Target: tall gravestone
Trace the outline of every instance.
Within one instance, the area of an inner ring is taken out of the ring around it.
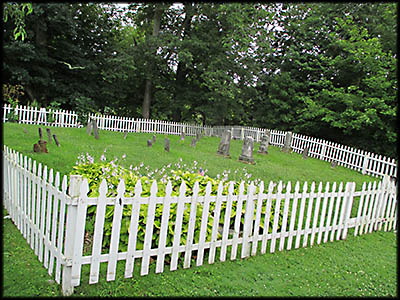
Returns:
[[[169,138],[165,138],[164,144],[164,148],[166,152],[169,152],[170,148],[170,142]]]
[[[148,140],[147,141],[147,145],[148,147],[152,147],[152,140],[150,139]]]
[[[307,147],[305,147],[303,151],[302,156],[303,159],[307,159],[308,158],[309,148]]]
[[[195,147],[197,142],[197,139],[196,138],[192,138],[191,145],[191,147]]]
[[[184,141],[185,135],[185,134],[186,133],[182,132],[180,137],[180,141]]]
[[[332,160],[331,164],[331,168],[333,168],[333,169],[337,167],[337,161],[333,160]]]
[[[52,141],[52,137],[50,128],[46,128],[48,140],[50,144]]]
[[[55,142],[58,147],[60,146],[59,142],[56,135],[54,133],[53,136]]]
[[[128,134],[128,131],[125,131],[124,134],[123,138],[126,139]]]
[[[97,125],[97,123],[95,119],[92,119],[92,123],[93,131],[95,139],[99,139],[99,131]]]
[[[39,139],[42,140],[42,128],[40,127],[38,128],[39,134]]]
[[[280,150],[286,153],[290,152],[291,150],[291,146],[290,148],[292,137],[292,132],[287,132],[286,135],[284,145],[282,149]]]
[[[154,134],[152,138],[152,143],[154,144],[156,141],[156,137]]]
[[[90,119],[87,124],[87,128],[86,131],[88,135],[91,135],[93,130],[92,120]]]
[[[246,136],[243,142],[242,151],[241,155],[239,157],[239,161],[245,162],[246,163],[255,164],[253,156],[254,141],[253,137],[249,136]]]
[[[222,135],[221,139],[217,152],[218,155],[227,156],[225,157],[230,157],[229,151],[230,147],[231,135],[231,131],[229,130],[222,132]]]
[[[261,138],[260,146],[258,152],[260,154],[268,154],[268,150],[270,135],[270,131],[268,130]]]

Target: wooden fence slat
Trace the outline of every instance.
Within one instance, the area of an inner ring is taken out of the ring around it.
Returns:
[[[287,250],[290,250],[292,246],[293,236],[294,238],[295,232],[294,230],[295,226],[296,217],[298,202],[299,197],[300,199],[299,189],[300,191],[300,185],[298,181],[297,180],[295,187],[293,199],[292,203],[291,216],[289,229],[289,233],[287,243]]]
[[[332,224],[332,226],[330,238],[331,243],[334,239],[334,236],[335,230],[337,226],[338,217],[339,213],[339,209],[341,202],[341,193],[343,188],[343,184],[344,183],[340,182],[337,193],[336,192],[335,210],[333,219]]]
[[[309,199],[307,209],[306,219],[305,226],[305,232],[303,238],[303,247],[306,247],[307,245],[309,232],[308,231],[310,227],[311,217],[312,214],[313,200],[316,195],[315,192],[315,182],[312,182],[310,191],[309,195]]]
[[[41,198],[42,198],[41,194],[42,190],[41,187],[42,167],[41,163],[39,163],[38,166],[38,172],[34,179],[35,181],[35,185],[37,193],[36,198],[36,211],[35,215],[36,219],[35,226],[35,255],[39,257],[39,250],[40,230],[40,226],[41,206]],[[34,166],[36,166],[36,161],[34,161]]]
[[[315,204],[315,208],[313,218],[313,223],[310,240],[310,247],[312,247],[314,243],[315,235],[317,230],[318,218],[321,218],[320,213],[320,202],[322,195],[322,191],[323,185],[322,187],[322,182],[320,182],[318,188],[318,190]]]
[[[231,252],[231,260],[235,260],[236,259],[238,244],[239,243],[238,238],[239,240],[240,226],[242,209],[244,194],[244,181],[241,181],[240,185],[239,186],[239,192],[238,199],[236,205],[236,212],[235,216],[234,229],[232,245]]]
[[[278,225],[280,217],[281,202],[283,185],[282,181],[279,181],[276,197],[275,206],[273,218],[273,222],[272,233],[270,248],[270,253],[273,253],[275,250],[275,246],[276,242]]]
[[[295,247],[296,249],[299,248],[300,244],[301,234],[302,227],[304,216],[305,207],[306,199],[306,195],[308,186],[306,180],[303,185],[303,189],[301,199],[299,214],[298,222],[296,239],[295,243]]]
[[[60,204],[60,209],[59,224],[57,240],[57,251],[56,268],[55,279],[58,284],[60,284],[61,272],[61,259],[63,251],[64,232],[65,224],[66,205],[65,205],[67,190],[67,177],[68,176],[64,175],[62,183],[61,191]]]
[[[203,264],[204,250],[204,244],[206,240],[208,229],[209,208],[211,197],[211,183],[212,182],[208,181],[206,186],[204,200],[200,230],[199,243],[199,247],[197,252],[197,256],[196,265],[199,266]]]
[[[191,260],[193,243],[195,226],[197,211],[198,196],[199,190],[199,183],[200,182],[196,181],[193,188],[193,193],[190,207],[190,211],[188,228],[186,246],[185,252],[184,263],[183,267],[185,268],[189,268]]]
[[[290,202],[291,186],[291,182],[289,181],[286,186],[286,189],[284,207],[283,216],[281,228],[281,234],[279,246],[279,251],[282,251],[284,248],[285,239],[286,229],[288,221],[289,207]]]
[[[53,211],[51,229],[51,238],[50,242],[52,249],[52,251],[50,251],[49,274],[50,275],[52,275],[53,271],[55,255],[56,237],[58,222],[59,204],[58,193],[60,182],[60,176],[59,172],[56,172],[56,174],[54,182],[54,190],[53,197],[54,195],[53,206]]]
[[[51,189],[47,189],[47,185],[46,184],[47,196],[46,217],[45,231],[44,240],[45,240],[44,247],[44,264],[45,268],[48,268],[49,250],[48,243],[50,240],[51,213],[54,208],[52,206],[52,201],[53,193]],[[53,183],[53,169],[50,169],[48,182],[51,186]]]
[[[250,253],[250,243],[251,239],[250,237],[252,230],[254,211],[254,199],[253,195],[255,191],[255,187],[253,181],[250,186],[248,188],[246,204],[244,220],[243,233],[243,239],[241,253],[241,258],[249,257]]]
[[[260,225],[262,209],[263,199],[264,186],[264,182],[262,180],[259,186],[259,190],[257,196],[257,201],[256,212],[254,228],[253,232],[252,247],[251,255],[253,256],[256,255],[258,246],[258,241]]]
[[[109,255],[106,280],[109,281],[115,280],[115,276],[117,263],[117,256],[119,245],[120,234],[122,214],[123,211],[124,201],[125,183],[123,179],[121,179],[118,185],[117,190],[117,195],[115,199],[113,220],[112,227]]]
[[[360,198],[358,207],[357,212],[356,221],[356,225],[354,231],[354,236],[357,236],[359,230],[361,225],[362,219],[361,215],[363,210],[364,201],[364,197],[366,193],[366,182],[363,182]]]
[[[228,187],[228,194],[226,204],[226,209],[225,213],[223,229],[222,236],[222,241],[220,255],[220,261],[225,261],[226,257],[227,247],[227,242],[229,233],[231,216],[233,201],[233,197],[234,185],[231,181]]]
[[[374,203],[370,220],[369,228],[369,232],[371,233],[377,220],[376,215],[377,208],[380,202],[380,196],[382,188],[382,183],[381,180],[378,184],[378,186],[377,190],[374,194]]]
[[[366,220],[364,224],[364,232],[362,233],[367,233],[368,231],[369,225],[371,221],[371,217],[373,205],[374,205],[375,195],[376,181],[374,181],[371,187],[371,182],[369,183],[368,188],[370,189],[368,195],[369,196],[368,199],[370,201],[366,201],[366,205],[365,209],[367,209],[367,203],[368,205],[368,210],[364,212],[367,214],[363,213],[364,216],[365,214],[365,220]]]
[[[184,208],[184,201],[186,190],[186,186],[185,181],[182,181],[182,184],[180,185],[179,196],[176,215],[176,219],[174,231],[174,236],[173,240],[172,253],[171,259],[170,270],[173,271],[177,269],[177,265],[179,253],[180,240],[181,238],[182,223]]]
[[[320,216],[319,228],[318,231],[317,244],[320,244],[322,240],[322,236],[324,229],[324,225],[326,214],[327,207],[329,195],[329,182],[327,182],[325,188],[323,200],[321,213]],[[325,227],[325,229],[327,225],[328,226],[327,224]]]
[[[98,203],[96,210],[96,216],[94,226],[93,240],[91,256],[92,256],[91,260],[90,269],[89,284],[93,284],[98,282],[99,277],[100,261],[100,257],[102,248],[104,225],[105,220],[106,204],[107,200],[106,197],[108,189],[106,179],[103,179],[100,184],[99,189]]]
[[[43,172],[43,178],[41,179],[42,187],[42,191],[41,212],[40,228],[39,245],[39,261],[42,262],[43,260],[43,245],[45,230],[44,225],[45,227],[45,213],[47,208],[46,205],[46,191],[47,171],[47,167],[45,164]]]
[[[157,183],[155,179],[151,186],[149,202],[148,206],[146,224],[144,241],[143,250],[142,262],[141,267],[141,271],[140,275],[142,276],[148,274],[151,247],[152,243],[153,232],[156,204],[156,197],[158,188],[157,187]]]
[[[222,181],[220,181],[218,186],[216,199],[215,202],[215,207],[213,215],[213,224],[211,236],[211,243],[209,253],[209,264],[213,264],[215,260],[216,244],[216,243],[218,236],[218,231],[220,215],[222,203],[222,192],[223,188]]]
[[[331,225],[332,216],[334,207],[335,199],[336,187],[336,183],[335,181],[332,185],[331,193],[330,191],[328,194],[329,195],[330,195],[328,212],[327,217],[326,223],[324,231],[324,238],[323,242],[326,243],[328,240],[330,231],[333,230],[333,225]]]

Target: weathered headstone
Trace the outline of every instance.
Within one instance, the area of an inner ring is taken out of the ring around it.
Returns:
[[[303,151],[302,156],[303,159],[307,159],[308,158],[309,148],[307,147],[305,147]]]
[[[128,134],[128,131],[125,131],[124,133],[124,137],[122,138],[126,139]]]
[[[156,141],[156,137],[157,136],[153,135],[152,139],[153,145]]]
[[[56,135],[54,133],[53,136],[55,142],[58,147],[60,146],[59,142]]]
[[[28,134],[27,130],[25,129],[27,128],[23,128],[25,134]]]
[[[165,138],[165,140],[164,147],[165,151],[169,152],[170,148],[170,142],[169,138]]]
[[[88,135],[91,135],[93,130],[92,119],[90,119],[87,124],[87,129],[86,131]]]
[[[200,140],[201,136],[202,135],[198,132],[197,134],[196,132],[196,139],[197,141]]]
[[[48,153],[47,146],[46,147],[47,143],[45,140],[39,140],[38,143],[33,145],[33,151],[35,152],[44,153]]]
[[[220,142],[217,152],[218,155],[222,155],[228,157],[230,157],[229,151],[230,147],[231,136],[231,132],[232,131],[228,130],[222,133],[221,141]]]
[[[331,163],[331,168],[336,168],[337,166],[337,161],[333,160]]]
[[[48,140],[50,144],[52,141],[52,137],[50,128],[46,128]]]
[[[253,151],[254,144],[254,140],[253,137],[249,136],[246,136],[244,140],[242,148],[242,152],[240,156],[239,157],[239,161],[241,161],[247,163],[254,164]]]
[[[197,139],[196,138],[192,138],[191,145],[189,146],[194,147],[195,147],[197,142]]]
[[[42,140],[42,131],[41,127],[38,128],[39,134],[39,139]]]
[[[147,145],[148,147],[152,147],[152,140],[150,139],[148,140],[147,141]]]
[[[260,154],[268,154],[268,150],[270,135],[270,131],[268,130],[261,138],[260,146],[258,152]]]
[[[286,135],[284,145],[282,149],[280,150],[286,153],[290,152],[291,150],[291,146],[290,148],[292,137],[292,132],[287,132]]]
[[[185,134],[183,131],[181,134],[180,141],[184,141],[185,135]]]
[[[94,119],[92,119],[92,123],[93,131],[95,139],[99,139],[99,132],[96,120]]]

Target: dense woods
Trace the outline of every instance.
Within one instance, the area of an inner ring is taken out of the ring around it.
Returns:
[[[212,125],[244,125],[292,131],[325,139],[390,156],[396,156],[397,125],[397,3],[391,3],[222,3],[185,3],[181,4],[153,3],[125,5],[90,3],[33,3],[30,10],[20,4],[3,4],[3,100],[8,102],[74,110],[82,114],[93,112]]]

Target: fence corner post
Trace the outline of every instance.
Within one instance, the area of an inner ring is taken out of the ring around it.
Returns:
[[[64,296],[68,296],[72,295],[74,291],[74,287],[72,284],[72,261],[74,250],[74,244],[76,227],[77,213],[77,203],[67,204],[66,231],[65,242],[64,246],[65,252],[65,259],[66,263],[63,268],[62,279],[62,293]],[[80,188],[83,178],[81,175],[70,175],[69,195],[71,196],[71,200],[75,202],[74,200],[80,196]]]
[[[342,240],[346,239],[350,220],[353,203],[354,194],[356,185],[355,182],[349,182],[346,184],[345,193],[346,197],[345,208],[345,212],[344,223],[343,221],[344,227],[342,233]]]

